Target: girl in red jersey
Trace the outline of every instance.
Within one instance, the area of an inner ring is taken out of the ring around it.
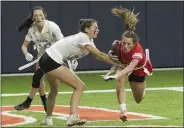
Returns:
[[[123,70],[121,69],[116,69],[116,74],[113,76],[105,78],[106,80],[114,78],[117,79],[117,85],[116,90],[118,101],[119,102],[121,111],[120,118],[122,121],[126,121],[127,119],[126,97],[125,86],[126,79],[128,76],[128,81],[129,81],[133,96],[136,102],[139,103],[143,100],[145,93],[146,82],[145,81],[145,76],[153,74],[152,73],[152,65],[149,58],[149,53],[148,49],[145,56],[145,54],[142,47],[139,43],[139,39],[136,33],[134,32],[135,30],[136,23],[138,22],[137,17],[138,14],[135,15],[133,12],[125,8],[113,8],[111,12],[117,16],[122,17],[124,20],[127,31],[124,32],[120,41],[115,40],[109,53],[110,57],[115,60],[117,61],[118,60],[126,65],[127,65]]]

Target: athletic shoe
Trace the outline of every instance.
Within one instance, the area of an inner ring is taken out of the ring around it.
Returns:
[[[25,102],[22,103],[18,104],[14,106],[15,109],[19,111],[26,109],[28,109],[30,106],[31,105]]]
[[[121,111],[120,118],[123,122],[127,121],[127,111],[123,111],[122,113]]]
[[[46,117],[41,123],[41,125],[45,125],[49,126],[53,125],[52,117],[50,116]]]
[[[67,126],[81,125],[85,124],[86,122],[86,120],[82,120],[80,119],[78,114],[72,114],[68,117],[67,122]]]

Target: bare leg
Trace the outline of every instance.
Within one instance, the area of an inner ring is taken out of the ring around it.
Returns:
[[[120,118],[123,122],[126,121],[127,121],[127,114],[126,99],[126,94],[125,87],[126,77],[128,76],[122,76],[121,78],[117,83],[116,92],[119,104],[120,104],[120,112],[121,110]],[[122,70],[117,70],[116,73],[117,74]]]
[[[50,91],[48,95],[47,106],[47,116],[52,116],[52,113],[54,108],[56,97],[58,93],[59,81],[57,79],[50,75],[47,75],[47,79],[49,83],[50,87]]]
[[[32,100],[38,91],[39,91],[40,95],[41,96],[45,95],[45,88],[44,77],[42,77],[40,81],[40,85],[39,88],[34,88],[32,87],[29,93],[29,96]],[[36,65],[36,71],[39,67],[38,62]]]
[[[133,93],[134,98],[137,104],[138,103],[139,103],[144,99],[145,93],[146,82],[131,82],[130,85],[131,89]]]
[[[74,90],[73,94],[70,101],[70,115],[67,120],[67,125],[69,126],[78,125],[82,125],[87,122],[84,120],[80,120],[80,119],[77,113],[77,109],[79,105],[82,94],[85,88],[85,84],[72,72],[66,67],[64,66],[62,66],[58,68],[52,71],[51,71],[48,73],[47,74],[52,76],[58,79],[62,82],[71,86]],[[47,116],[46,120],[49,120],[49,117]],[[52,114],[50,113],[49,113],[50,115]]]
[[[48,75],[51,75],[58,79],[64,83],[70,85],[74,90],[73,94],[71,98],[70,107],[71,105],[70,109],[70,112],[73,113],[77,113],[77,109],[79,105],[82,94],[85,89],[85,85],[77,76],[77,75],[70,71],[67,67],[63,66],[60,67],[48,73]]]
[[[31,104],[32,100],[39,88],[40,84],[40,80],[44,75],[43,71],[39,69],[34,73],[32,84],[32,86],[35,88],[32,88],[30,94],[25,101],[13,107],[15,108],[15,109],[20,111],[21,110],[29,108]],[[45,99],[45,100],[43,100],[41,101],[45,104],[44,107],[45,109],[46,107],[46,99],[46,95],[45,98],[41,98],[44,99]],[[45,101],[44,103],[43,101],[44,101]]]
[[[126,94],[125,89],[124,85],[125,87],[126,76],[124,76],[120,79],[121,80],[117,82],[117,84],[116,91],[119,104],[121,104],[125,103],[126,105]],[[116,73],[117,74],[122,70],[117,70]]]

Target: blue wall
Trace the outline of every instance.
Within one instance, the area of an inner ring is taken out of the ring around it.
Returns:
[[[64,36],[67,36],[78,32],[78,20],[81,18],[93,18],[98,20],[100,32],[98,37],[95,41],[96,46],[102,51],[107,53],[111,46],[111,43],[116,39],[120,39],[121,35],[124,30],[123,21],[119,18],[114,16],[111,12],[111,8],[115,7],[123,6],[131,9],[135,6],[135,12],[140,12],[139,18],[140,22],[138,23],[136,31],[142,40],[140,42],[144,48],[150,48],[150,57],[153,64],[154,68],[175,67],[179,67],[183,66],[183,45],[184,41],[183,37],[184,33],[184,2],[181,1],[177,2],[173,1],[165,2],[156,1],[158,2],[153,2],[135,1],[137,2],[129,1],[131,2],[115,1],[102,2],[94,1],[67,1],[43,2],[31,1],[21,2],[23,1],[15,2],[2,1],[1,4],[1,52],[1,68],[2,73],[18,73],[18,67],[27,63],[24,56],[21,51],[21,46],[25,37],[25,33],[18,33],[17,28],[22,22],[29,14],[31,9],[35,6],[43,6],[48,14],[48,19],[53,21],[57,23],[60,27]],[[78,70],[94,70],[109,69],[110,65],[99,61],[95,58],[90,55],[80,60]],[[34,72],[35,68],[34,66],[20,72]],[[29,49],[32,53],[33,51],[30,45]]]

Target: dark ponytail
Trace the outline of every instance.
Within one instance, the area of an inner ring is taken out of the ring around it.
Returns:
[[[18,32],[22,32],[20,31],[25,30],[27,34],[28,29],[29,29],[33,22],[31,15],[30,17],[29,17],[23,21],[23,23],[19,26],[18,31]]]
[[[18,32],[22,32],[20,31],[25,30],[27,34],[29,28],[30,28],[34,21],[32,20],[33,16],[33,12],[38,9],[42,10],[45,17],[46,18],[47,17],[47,13],[45,12],[44,8],[40,6],[37,6],[33,8],[28,18],[26,18],[23,22],[18,28]]]

